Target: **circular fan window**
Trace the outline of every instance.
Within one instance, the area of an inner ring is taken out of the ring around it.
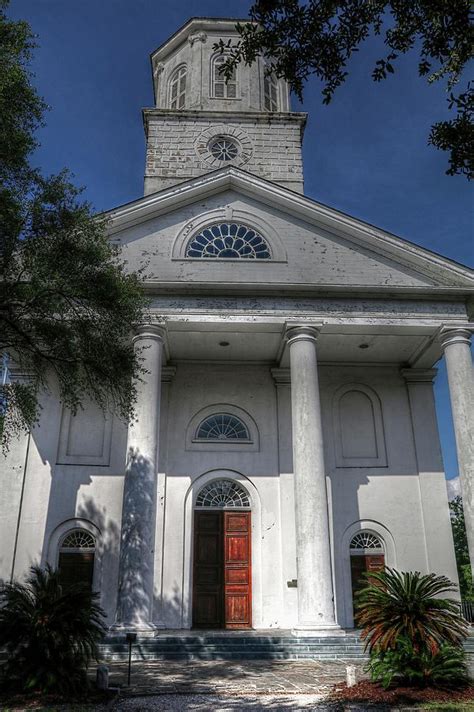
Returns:
[[[220,136],[210,142],[209,147],[210,152],[214,158],[224,162],[232,160],[238,156],[239,149],[236,143],[231,139],[225,136]]]
[[[236,417],[225,413],[218,413],[207,418],[199,425],[196,435],[196,439],[200,440],[217,441],[241,440],[249,441],[250,439],[248,430],[244,423]]]
[[[94,549],[95,545],[94,537],[88,532],[84,530],[74,530],[67,535],[62,542],[61,549]]]
[[[265,239],[255,230],[243,224],[222,222],[210,226],[202,230],[197,235],[193,236],[187,245],[185,255],[190,258],[212,259],[216,258],[237,259],[271,259],[271,254],[269,246]]]
[[[242,486],[234,481],[224,479],[211,482],[203,487],[199,493],[196,502],[196,507],[231,508],[250,508],[250,503],[248,494]]]
[[[383,545],[379,537],[371,532],[363,531],[356,534],[352,539],[350,545],[350,550],[353,551],[358,550],[362,550],[383,551]]]

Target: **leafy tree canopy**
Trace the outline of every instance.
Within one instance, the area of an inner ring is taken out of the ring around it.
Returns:
[[[23,380],[13,379],[4,387],[2,405],[4,411],[3,444],[5,448],[12,435],[30,427],[38,417],[38,392],[53,378],[57,383],[62,401],[74,411],[89,395],[105,409],[116,410],[124,419],[132,414],[135,395],[132,377],[140,375],[141,367],[129,338],[131,328],[139,320],[145,304],[139,274],[126,274],[119,252],[107,239],[105,221],[93,215],[90,205],[80,200],[80,191],[72,183],[66,170],[55,176],[45,176],[30,164],[32,153],[38,144],[36,133],[43,123],[46,107],[33,85],[29,65],[36,40],[26,21],[11,21],[6,14],[8,0],[0,0],[0,355],[7,354],[11,368],[27,375]]]
[[[395,72],[397,58],[411,50],[419,52],[418,73],[432,82],[443,79],[447,82],[449,108],[456,110],[456,117],[433,124],[428,143],[449,153],[448,175],[463,174],[470,178],[474,176],[474,90],[469,86],[457,96],[453,91],[473,54],[474,29],[470,21],[470,0],[338,0],[257,0],[250,9],[251,22],[236,25],[242,39],[236,46],[228,46],[222,41],[217,45],[222,51],[229,50],[230,56],[224,67],[225,77],[230,77],[235,65],[242,61],[250,65],[260,54],[268,59],[269,71],[287,80],[291,88],[301,100],[304,84],[312,74],[322,82],[323,103],[329,103],[335,91],[346,80],[348,61],[370,35],[382,35],[387,49],[386,55],[376,62],[371,76],[377,82]]]
[[[449,502],[456,560],[459,578],[461,596],[465,600],[474,602],[474,593],[473,576],[472,578],[465,523],[462,497],[458,496]]]

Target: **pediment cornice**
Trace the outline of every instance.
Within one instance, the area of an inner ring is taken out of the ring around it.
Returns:
[[[103,214],[109,221],[109,232],[111,236],[120,231],[175,210],[180,207],[228,190],[233,190],[280,211],[326,230],[334,235],[372,252],[429,277],[436,284],[432,286],[474,289],[474,271],[469,268],[413,243],[291,190],[234,167],[226,167],[149,195]]]

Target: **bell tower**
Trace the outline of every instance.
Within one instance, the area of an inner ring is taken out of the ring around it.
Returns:
[[[263,60],[259,58],[251,67],[239,65],[233,77],[227,83],[218,71],[226,56],[213,48],[220,39],[233,44],[240,39],[235,27],[238,20],[226,19],[192,18],[151,55],[155,102],[155,108],[144,109],[143,114],[147,145],[145,180],[145,195],[227,166],[234,166],[296,191],[303,192],[303,180],[301,146],[306,117],[304,113],[291,112],[288,87],[285,81],[266,74]]]

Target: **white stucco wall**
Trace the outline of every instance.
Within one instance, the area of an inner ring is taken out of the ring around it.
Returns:
[[[277,389],[268,364],[211,364],[178,362],[173,380],[165,384],[161,424],[162,438],[158,492],[157,536],[155,559],[155,623],[168,627],[187,627],[191,624],[192,558],[192,515],[194,498],[202,485],[216,477],[236,477],[250,493],[253,507],[253,627],[286,629],[296,623],[297,590],[286,584],[296,577],[289,385],[281,376]],[[346,627],[352,624],[348,544],[353,533],[364,527],[377,532],[385,542],[387,563],[403,570],[436,571],[457,580],[444,481],[431,398],[425,394],[423,425],[414,418],[405,382],[396,366],[320,366],[322,406],[336,599],[339,622]],[[112,623],[115,609],[126,434],[125,425],[114,419],[108,465],[57,464],[60,439],[61,410],[52,395],[44,403],[42,425],[33,433],[28,458],[16,554],[15,577],[23,577],[32,562],[48,561],[55,566],[60,535],[72,527],[85,526],[98,537],[95,583],[101,590],[101,601]],[[363,385],[380,401],[386,466],[338,467],[334,403],[335,395],[347,384],[355,388]],[[187,429],[194,415],[209,405],[221,410],[225,404],[240,409],[258,428],[258,449],[228,450],[225,443],[203,447],[187,444]],[[10,577],[12,536],[18,514],[19,487],[11,487],[10,511],[2,510],[0,548],[1,578]],[[434,444],[430,467],[418,464],[413,429],[414,423],[418,439]],[[7,492],[6,468],[2,468],[2,495]],[[82,457],[88,457],[88,442],[85,431]]]
[[[132,270],[147,263],[146,275],[151,280],[182,283],[199,282],[211,285],[220,282],[230,284],[247,283],[316,285],[367,286],[371,285],[416,286],[433,284],[429,278],[353,243],[338,234],[289,216],[279,210],[265,206],[261,202],[239,195],[236,191],[228,190],[199,202],[192,203],[114,234],[114,241],[123,247],[123,255]],[[243,222],[258,229],[267,240],[276,258],[271,260],[218,260],[184,259],[184,249],[188,240],[203,227],[218,221]]]

